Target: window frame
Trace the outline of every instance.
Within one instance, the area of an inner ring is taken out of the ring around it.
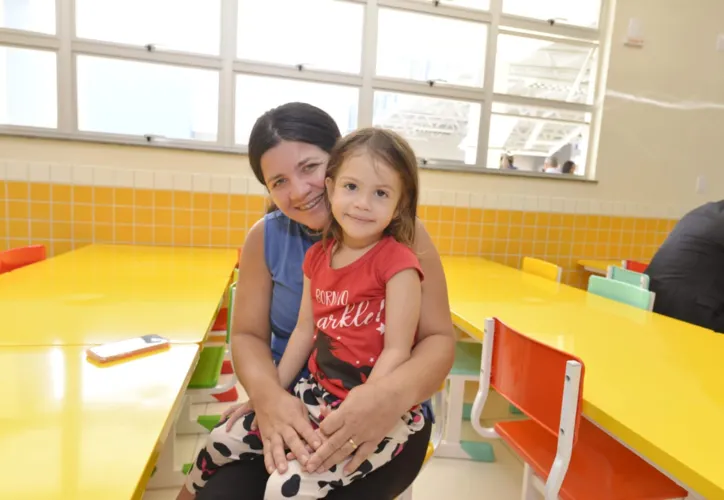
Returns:
[[[475,102],[481,105],[475,164],[444,160],[419,158],[421,168],[474,173],[491,173],[590,181],[595,179],[596,147],[600,125],[601,98],[605,80],[601,72],[607,59],[610,0],[602,0],[597,29],[554,23],[502,13],[504,0],[491,0],[489,11],[416,0],[335,0],[363,5],[364,9],[361,73],[355,74],[242,60],[237,58],[237,26],[238,0],[221,0],[220,55],[195,54],[168,50],[157,50],[136,46],[77,38],[75,30],[75,0],[56,0],[56,35],[51,35],[0,27],[0,45],[56,51],[57,57],[58,127],[54,129],[0,124],[0,135],[59,139],[246,154],[247,147],[235,143],[236,74],[246,74],[359,87],[358,127],[372,126],[375,90]],[[219,91],[217,140],[212,142],[95,132],[78,131],[76,64],[78,55],[89,55],[213,70],[219,71]],[[487,30],[483,88],[438,83],[431,85],[425,82],[376,76],[378,12],[381,7],[483,23]],[[590,118],[585,172],[583,176],[553,176],[535,172],[502,171],[486,167],[493,103],[567,110],[587,113]],[[494,92],[497,41],[499,33],[597,47],[598,55],[594,70],[594,104],[583,104]]]

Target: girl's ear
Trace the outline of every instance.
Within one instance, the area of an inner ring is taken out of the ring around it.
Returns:
[[[334,180],[330,177],[326,177],[325,180],[325,184],[328,194],[328,196],[331,196],[333,192],[334,186]]]

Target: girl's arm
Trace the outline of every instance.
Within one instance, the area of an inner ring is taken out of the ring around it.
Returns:
[[[386,283],[384,345],[382,353],[376,362],[367,382],[374,382],[390,373],[410,358],[420,313],[421,295],[421,283],[419,274],[415,269],[409,268],[396,274]]]
[[[278,367],[278,376],[282,387],[289,387],[307,362],[312,351],[314,343],[314,325],[310,287],[310,280],[305,276],[299,315],[297,323],[291,335],[281,360]]]

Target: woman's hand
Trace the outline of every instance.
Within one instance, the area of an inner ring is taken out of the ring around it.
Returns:
[[[232,405],[223,412],[221,416],[221,421],[227,420],[225,427],[227,432],[229,432],[237,420],[254,410],[249,400],[245,402]],[[252,423],[252,430],[256,430],[256,417]]]
[[[404,413],[392,399],[388,399],[383,387],[379,384],[368,383],[353,388],[339,407],[323,420],[318,431],[324,442],[311,457],[307,464],[307,472],[323,472],[354,454],[353,458],[345,468],[345,474],[351,474],[377,449],[378,445],[391,431]]]
[[[285,452],[286,447],[302,465],[306,465],[309,455],[306,444],[315,450],[320,446],[322,441],[315,432],[309,420],[307,409],[301,401],[286,391],[280,389],[266,396],[260,402],[255,398],[256,417],[263,444],[264,459],[267,470],[270,474],[277,470],[281,473],[285,473],[287,469],[287,460]]]

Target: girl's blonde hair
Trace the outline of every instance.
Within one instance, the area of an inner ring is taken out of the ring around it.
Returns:
[[[342,166],[348,158],[358,154],[367,154],[375,161],[381,162],[393,169],[401,178],[402,192],[394,217],[383,233],[406,245],[412,246],[415,238],[415,228],[419,186],[417,161],[414,152],[405,139],[393,131],[374,127],[360,129],[345,136],[338,142],[331,152],[325,176],[335,181]],[[332,214],[324,231],[323,239],[330,237],[339,242],[343,241],[343,230]],[[328,194],[324,200],[331,215],[331,203]]]

